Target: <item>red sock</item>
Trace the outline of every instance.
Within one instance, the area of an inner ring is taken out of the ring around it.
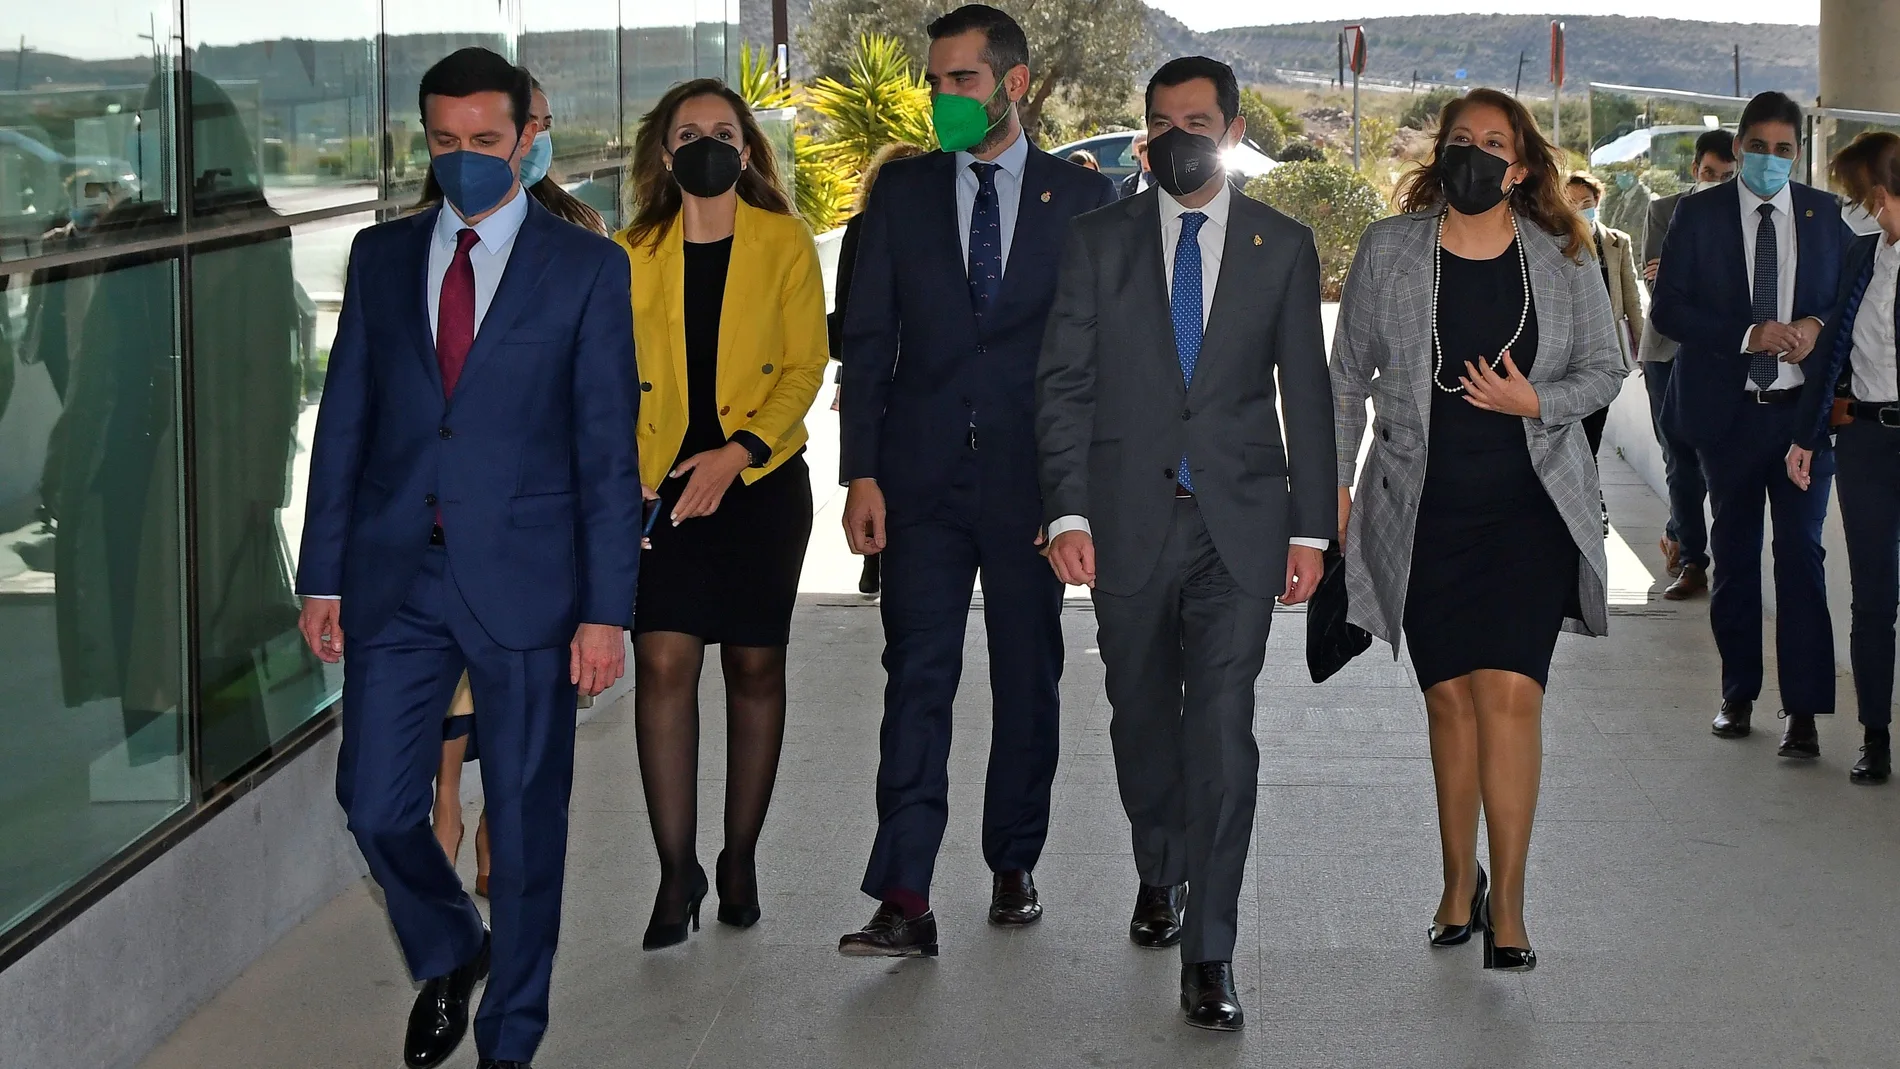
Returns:
[[[893,888],[886,891],[883,897],[885,903],[897,908],[906,920],[913,920],[931,911],[928,900],[924,895],[901,888]]]

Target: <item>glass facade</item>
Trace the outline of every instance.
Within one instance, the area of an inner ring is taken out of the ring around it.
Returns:
[[[338,697],[342,674],[310,657],[297,633],[293,584],[310,444],[353,234],[414,204],[427,166],[415,88],[428,65],[462,45],[490,46],[536,73],[554,112],[555,175],[615,221],[623,150],[640,115],[674,81],[736,73],[738,0],[342,0],[315,7],[244,0],[66,0],[58,4],[8,3],[0,62],[0,740],[0,937],[262,766]]]

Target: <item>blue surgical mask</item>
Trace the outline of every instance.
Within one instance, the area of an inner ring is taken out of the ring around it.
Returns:
[[[1771,198],[1778,194],[1788,182],[1792,173],[1794,160],[1767,154],[1745,152],[1742,156],[1740,173],[1743,181],[1758,197]]]
[[[431,162],[431,167],[445,198],[464,219],[481,215],[497,207],[508,195],[516,180],[516,175],[510,164],[511,159],[468,150],[459,150],[435,156]]]
[[[546,177],[551,167],[553,153],[550,132],[543,131],[538,133],[523,157],[521,166],[520,179],[524,188],[536,185]]]
[[[1586,222],[1593,225],[1597,222],[1598,216],[1598,208],[1594,206],[1581,209],[1579,213]]]

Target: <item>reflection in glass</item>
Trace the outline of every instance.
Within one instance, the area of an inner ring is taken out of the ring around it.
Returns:
[[[176,273],[168,254],[138,254],[10,279],[0,310],[0,357],[11,365],[13,384],[0,415],[0,679],[0,734],[0,905],[0,931],[95,868],[184,804],[189,793],[181,699],[181,589],[175,327]],[[116,206],[102,228],[124,238],[140,235],[137,202]],[[58,383],[49,356],[62,359]]]
[[[64,250],[62,234],[73,223],[84,227],[118,204],[139,201],[164,207],[174,206],[174,191],[170,188],[173,108],[168,85],[177,55],[173,4],[156,0],[75,0],[58,4],[7,3],[4,32],[10,52],[0,54],[9,78],[0,94],[0,260],[14,260]],[[148,216],[146,233],[154,233],[157,220]],[[167,90],[154,94],[148,88],[156,83]]]
[[[494,0],[417,0],[385,3],[388,60],[385,88],[389,118],[388,143],[391,196],[410,201],[418,196],[428,167],[428,153],[416,94],[423,74],[437,61],[463,47],[480,46],[515,59],[515,30],[503,7]]]
[[[375,199],[380,170],[378,75],[375,39],[381,24],[376,0],[341,0],[323,6],[320,37],[309,39],[310,19],[301,13],[278,15],[251,0],[192,0],[190,25],[197,42],[192,54],[193,71],[215,80],[237,109],[264,175],[264,188],[273,207],[286,214]]]
[[[616,47],[618,0],[576,0],[544,12],[531,4],[527,12],[528,28],[520,37],[519,60],[538,80],[554,119],[551,134],[555,155],[551,176],[612,224],[617,217],[618,178],[624,155],[619,134],[618,87]]]

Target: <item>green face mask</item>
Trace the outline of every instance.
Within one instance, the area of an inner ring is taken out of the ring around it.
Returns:
[[[987,112],[988,106],[1004,88],[1000,79],[990,98],[980,101],[973,98],[947,93],[937,93],[932,99],[932,121],[941,148],[948,152],[965,151],[979,144],[1002,118],[991,120]]]

